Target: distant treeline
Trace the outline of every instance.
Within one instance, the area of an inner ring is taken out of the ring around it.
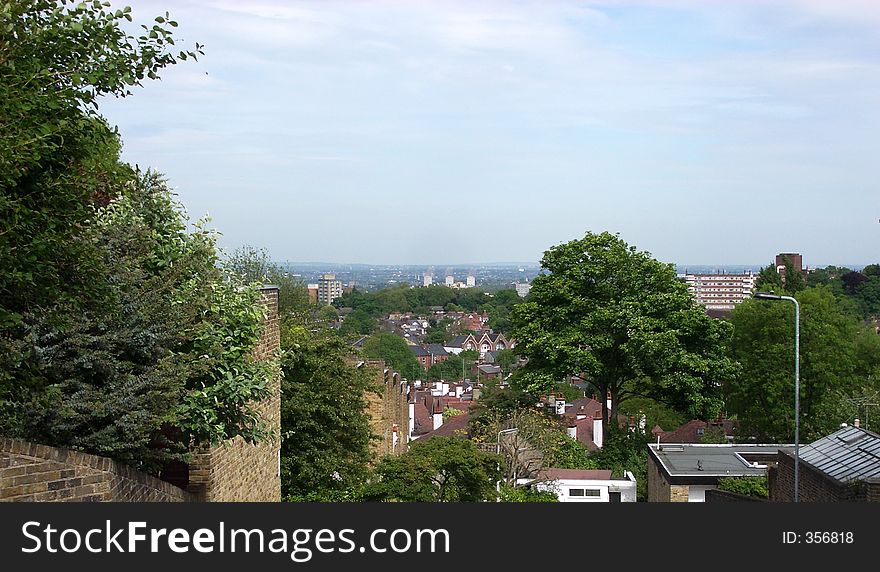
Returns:
[[[405,284],[395,287],[367,293],[355,289],[334,301],[336,308],[351,307],[360,315],[375,319],[397,312],[411,312],[430,316],[433,307],[441,307],[446,311],[485,312],[489,315],[489,327],[502,332],[509,327],[508,316],[511,309],[522,300],[513,289],[500,290],[491,295],[477,288],[455,289],[440,285],[416,288]]]

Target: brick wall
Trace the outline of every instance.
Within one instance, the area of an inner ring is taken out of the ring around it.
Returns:
[[[849,484],[840,483],[804,462],[799,462],[799,469],[800,488],[799,495],[799,502],[864,502],[869,501],[880,502],[880,481],[875,480],[861,481]],[[788,452],[779,451],[777,466],[770,480],[770,500],[776,502],[792,502],[794,495],[794,455]]]
[[[170,484],[104,457],[7,438],[0,440],[0,501],[109,501],[132,502],[179,502],[196,500],[189,493]]]
[[[272,380],[270,397],[256,407],[257,411],[269,425],[275,435],[272,439],[254,444],[249,444],[239,437],[218,447],[204,448],[194,452],[189,468],[189,484],[186,489],[202,500],[212,502],[249,502],[256,501],[279,502],[281,498],[281,487],[279,467],[281,416],[280,377]],[[261,291],[262,301],[266,308],[266,324],[260,342],[254,351],[254,358],[260,360],[269,359],[277,355],[280,350],[280,328],[278,312],[278,287],[266,287]]]
[[[278,468],[280,444],[280,377],[272,381],[270,398],[258,405],[257,410],[268,423],[274,434],[274,439],[255,444],[247,444],[239,437],[219,447],[195,451],[189,467],[189,485],[185,490],[116,462],[108,458],[11,439],[0,439],[0,501],[128,501],[135,502],[218,501],[280,501],[280,476]],[[254,359],[263,360],[276,356],[281,347],[278,311],[278,288],[266,286],[261,293],[262,301],[266,308],[266,323],[260,342],[254,350]]]
[[[648,458],[647,477],[647,496],[648,502],[670,502],[671,498],[671,491],[669,483],[666,480],[659,466],[649,452]]]
[[[409,421],[408,394],[408,384],[402,380],[398,373],[386,368],[384,360],[369,360],[366,365],[374,369],[379,392],[368,392],[366,396],[370,418],[371,431],[376,438],[371,442],[371,448],[376,458],[390,454],[401,454],[407,450],[407,439],[410,432]],[[394,434],[393,427],[397,425],[397,444],[394,446]]]

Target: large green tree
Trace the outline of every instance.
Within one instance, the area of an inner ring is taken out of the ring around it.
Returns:
[[[416,374],[422,370],[421,366],[416,359],[414,353],[404,339],[394,334],[381,332],[368,337],[363,346],[363,354],[368,357],[383,359],[387,366],[399,372],[406,377]]]
[[[413,443],[407,452],[398,456],[389,456],[382,459],[375,469],[375,480],[367,487],[366,498],[373,500],[386,500],[410,502],[469,502],[495,500],[497,496],[495,486],[501,475],[501,458],[493,454],[483,452],[471,441],[461,438],[440,436]]]
[[[880,369],[880,338],[857,318],[850,302],[835,297],[829,288],[821,286],[807,289],[795,295],[801,306],[800,374],[801,390],[801,438],[806,441],[821,437],[835,430],[846,418],[837,417],[835,413],[847,399],[861,396],[872,387],[877,391]],[[730,321],[734,327],[732,354],[742,365],[743,373],[739,379],[725,384],[725,400],[730,413],[737,415],[741,422],[740,433],[767,442],[789,442],[793,439],[794,395],[794,308],[790,303],[749,300],[738,306],[731,314]]]
[[[349,358],[350,347],[334,332],[326,328],[313,328],[288,322],[282,330],[282,370],[284,374],[282,385],[282,491],[287,499],[325,499],[340,491],[350,489],[364,480],[371,457],[370,445],[371,435],[366,399],[368,392],[375,390],[375,372],[365,366],[358,368]]]
[[[720,385],[737,374],[736,364],[725,355],[732,328],[724,322],[711,319],[694,301],[685,284],[678,280],[673,265],[662,263],[626,244],[619,236],[604,232],[553,247],[544,254],[542,265],[549,272],[534,279],[529,299],[515,307],[510,316],[514,329],[512,334],[518,341],[516,351],[530,360],[517,379],[532,393],[546,392],[555,383],[572,375],[584,376],[601,394],[611,393],[613,410],[608,411],[602,399],[606,430],[621,403],[635,396],[650,397],[696,417],[714,416],[721,410]]]

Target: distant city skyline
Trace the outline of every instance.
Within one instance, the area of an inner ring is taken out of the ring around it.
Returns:
[[[537,260],[553,245],[607,230],[663,261],[737,265],[768,264],[776,252],[799,251],[812,267],[849,259],[866,264],[880,259],[880,203],[876,180],[876,151],[880,130],[880,8],[875,0],[802,0],[710,2],[696,0],[474,1],[452,0],[417,2],[330,0],[325,1],[131,0],[136,25],[168,10],[179,23],[177,47],[205,44],[205,56],[162,71],[162,82],[149,82],[131,98],[102,100],[101,111],[123,134],[123,160],[164,172],[193,218],[210,215],[226,250],[246,244],[266,249],[277,260],[342,260],[415,265],[424,260],[459,259],[464,266],[483,260]]]

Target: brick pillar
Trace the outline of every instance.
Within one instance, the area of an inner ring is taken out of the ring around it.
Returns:
[[[257,410],[267,422],[275,438],[255,444],[247,444],[240,436],[218,447],[204,448],[193,452],[189,470],[189,484],[187,490],[199,496],[201,500],[212,502],[245,502],[260,501],[279,502],[281,498],[281,487],[279,466],[280,448],[281,414],[280,378],[274,378],[270,384],[270,397],[257,406]],[[258,360],[272,359],[280,350],[280,329],[278,307],[279,289],[275,286],[265,286],[261,291],[261,299],[266,308],[265,325],[260,342],[254,349],[253,357]]]

